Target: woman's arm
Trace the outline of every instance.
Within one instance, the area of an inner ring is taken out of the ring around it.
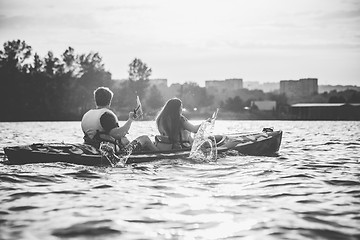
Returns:
[[[183,125],[184,129],[185,129],[191,132],[196,133],[198,130],[200,126],[200,124],[196,125],[192,124],[186,119],[185,120],[183,123]]]

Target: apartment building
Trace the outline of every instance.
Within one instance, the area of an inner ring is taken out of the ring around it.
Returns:
[[[214,102],[218,102],[223,101],[231,97],[234,97],[239,95],[239,90],[244,88],[243,87],[243,79],[239,78],[231,78],[233,79],[219,80],[211,80],[205,81],[205,86],[207,94],[210,95],[214,96]]]
[[[280,92],[281,94],[285,94],[289,97],[304,96],[308,96],[319,93],[318,92],[318,79],[316,78],[303,78],[305,79],[295,80],[284,80],[280,81]]]

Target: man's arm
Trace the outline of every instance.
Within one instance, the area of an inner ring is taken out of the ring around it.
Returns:
[[[120,139],[125,136],[128,132],[131,126],[133,120],[129,118],[126,122],[122,127],[117,127],[110,130],[109,135],[115,138],[116,139]]]
[[[134,113],[132,112],[129,113],[129,118],[125,123],[123,126],[119,127],[118,124],[114,127],[109,129],[108,128],[109,135],[116,139],[120,139],[125,136],[128,132],[130,128],[132,123],[134,120]],[[107,129],[103,128],[106,130],[108,130]]]

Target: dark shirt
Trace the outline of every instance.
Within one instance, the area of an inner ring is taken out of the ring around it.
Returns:
[[[100,122],[102,126],[106,133],[108,133],[113,129],[119,126],[114,116],[111,114],[107,112],[105,112],[100,118]]]

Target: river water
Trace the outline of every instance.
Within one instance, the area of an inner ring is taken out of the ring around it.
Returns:
[[[196,163],[178,159],[160,161],[122,168],[94,167],[59,163],[12,166],[0,164],[0,239],[170,239],[360,239],[360,122],[344,121],[219,121],[215,123],[214,133],[253,132],[261,131],[264,126],[283,130],[283,140],[278,156],[272,157],[240,156],[223,156],[214,163]],[[43,142],[59,142],[78,143],[83,140],[79,122],[23,122],[17,123],[0,123],[0,159],[4,158],[3,147]],[[153,136],[157,133],[153,122],[134,122],[129,135],[130,139],[145,133]]]

